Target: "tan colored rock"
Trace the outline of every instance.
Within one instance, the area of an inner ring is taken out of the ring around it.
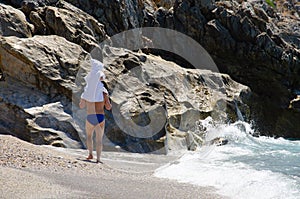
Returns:
[[[58,36],[36,36],[26,39],[22,39],[15,37],[0,37],[0,69],[6,74],[18,80],[38,89],[47,94],[53,97],[59,95],[63,95],[70,98],[72,95],[72,90],[75,86],[74,82],[76,74],[80,64],[80,60],[84,59],[87,54],[80,46],[70,42],[63,38]]]
[[[32,25],[27,22],[26,19],[25,15],[19,10],[7,5],[0,3],[0,35],[5,36],[29,37],[33,36],[32,35]]]
[[[154,0],[154,1],[158,8],[159,7],[164,7],[168,9],[170,9],[172,6],[173,8],[173,6],[175,2],[175,0]]]
[[[113,106],[112,112],[107,113],[106,123],[107,127],[106,135],[110,141],[120,146],[126,150],[136,152],[166,152],[167,150],[182,149],[186,150],[191,147],[187,140],[189,130],[195,129],[196,123],[199,119],[203,119],[210,116],[219,121],[238,120],[233,105],[235,100],[241,101],[240,97],[241,93],[250,93],[247,87],[235,82],[227,75],[215,73],[206,70],[190,69],[185,69],[171,62],[166,61],[159,57],[151,55],[146,55],[142,53],[135,53],[118,49],[111,54],[105,59],[106,73],[107,78],[106,83],[111,95]],[[74,98],[79,98],[81,92],[74,93]],[[75,109],[74,115],[81,115]],[[83,82],[83,79],[77,79],[77,81]],[[173,139],[166,139],[171,136]],[[77,77],[83,77],[82,74]]]
[[[6,112],[7,114],[0,114],[0,133],[10,134],[35,144],[47,144],[55,146],[78,148],[82,147],[79,135],[80,131],[73,122],[70,112],[72,90],[75,86],[75,79],[80,61],[88,55],[81,47],[62,38],[57,36],[35,36],[31,38],[0,37],[0,69],[3,73],[5,78],[0,81],[0,113]]]
[[[62,1],[55,7],[51,6],[41,7],[36,11],[30,12],[29,17],[35,27],[35,34],[52,34],[60,36],[65,38],[69,41],[75,43],[79,45],[87,51],[90,51],[94,48],[98,46],[96,45],[108,37],[107,36],[104,30],[104,26],[98,22],[95,18],[86,13],[72,5]]]

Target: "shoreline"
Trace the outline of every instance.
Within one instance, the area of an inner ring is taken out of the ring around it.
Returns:
[[[12,136],[0,135],[0,183],[1,189],[0,194],[0,198],[225,198],[217,194],[214,188],[206,187],[201,187],[189,184],[156,177],[153,174],[155,170],[171,161],[176,161],[176,156],[146,154],[138,154],[119,152],[103,152],[102,157],[104,164],[95,164],[94,160],[90,162],[85,160],[86,150],[78,149],[69,149],[46,146],[34,145],[18,139]]]

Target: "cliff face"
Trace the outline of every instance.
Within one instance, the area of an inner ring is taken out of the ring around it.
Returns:
[[[131,28],[146,26],[156,26],[174,29],[192,37],[202,45],[210,54],[217,64],[220,71],[228,74],[236,80],[250,87],[253,92],[253,98],[248,102],[251,107],[252,117],[258,127],[263,134],[287,137],[300,137],[298,122],[300,118],[299,108],[293,105],[298,98],[300,87],[300,51],[299,4],[295,1],[277,1],[276,9],[262,1],[225,1],[203,0],[199,1],[193,0],[179,1],[139,1],[123,2],[123,13],[114,13],[120,17],[111,17],[112,15],[97,16],[95,9],[84,6],[77,0],[68,1],[81,8],[95,17],[100,21],[105,21],[106,27],[110,27],[114,19],[120,19],[118,24],[129,22],[130,26],[124,26],[117,30],[121,31]],[[108,35],[113,35],[117,31],[108,31]],[[140,13],[142,13],[142,21]]]
[[[7,1],[0,5],[0,109],[2,113],[0,117],[0,133],[13,134],[25,140],[38,144],[49,144],[68,147],[80,147],[84,138],[84,130],[71,119],[72,110],[71,106],[78,103],[78,86],[75,82],[79,67],[86,66],[85,60],[89,58],[89,52],[99,43],[115,34],[129,29],[146,26],[170,28],[182,32],[199,42],[212,56],[221,72],[228,73],[233,79],[250,87],[253,92],[250,96],[248,88],[231,80],[230,76],[189,69],[185,69],[175,64],[151,55],[151,52],[175,60],[174,56],[162,51],[148,51],[147,54],[124,51],[109,55],[106,84],[112,94],[112,102],[122,124],[145,126],[149,123],[149,114],[159,106],[165,107],[168,116],[164,122],[165,128],[148,139],[138,138],[127,133],[116,122],[113,114],[108,112],[106,136],[112,143],[117,144],[128,150],[142,152],[156,150],[164,145],[166,137],[170,137],[172,148],[190,148],[193,144],[187,142],[189,136],[198,137],[187,133],[189,127],[195,125],[195,120],[214,115],[220,104],[228,108],[220,110],[228,122],[237,120],[235,103],[239,106],[247,120],[255,120],[260,132],[270,135],[299,138],[300,134],[298,122],[300,118],[299,101],[300,80],[299,19],[297,12],[280,12],[267,5],[252,1],[211,1],[207,0],[165,1],[138,0],[130,1],[81,1],[73,0],[63,1],[51,0],[29,1]],[[130,90],[120,90],[121,96],[114,91],[119,79],[123,79],[125,74],[126,79],[123,86],[130,85]],[[186,80],[186,87],[166,83],[168,77],[173,77],[175,81]],[[142,78],[150,74],[157,77],[157,82],[166,82],[158,86]],[[135,67],[142,77],[136,77],[130,70]],[[181,92],[172,92],[172,86]],[[188,99],[182,93],[188,93]],[[126,119],[129,113],[131,120]],[[78,111],[75,106],[73,113]],[[215,81],[220,83],[208,84]]]

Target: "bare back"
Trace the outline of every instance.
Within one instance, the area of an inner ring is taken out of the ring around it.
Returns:
[[[86,106],[87,114],[104,114],[104,101],[102,102],[90,102],[86,101]]]

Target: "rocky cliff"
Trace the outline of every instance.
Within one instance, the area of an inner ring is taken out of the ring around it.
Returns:
[[[255,120],[258,129],[264,134],[296,138],[300,137],[298,122],[300,118],[299,105],[300,76],[299,25],[299,8],[292,0],[288,5],[278,4],[283,10],[276,9],[266,3],[253,1],[211,1],[207,0],[165,1],[138,0],[130,1],[84,1],[70,0],[66,1],[48,0],[31,1],[25,0],[7,0],[0,3],[0,111],[0,132],[13,135],[37,144],[51,144],[56,146],[77,147],[84,145],[84,135],[82,125],[78,125],[71,116],[80,111],[74,106],[78,101],[78,85],[76,81],[79,70],[83,66],[88,66],[89,53],[97,44],[122,31],[147,26],[169,28],[184,33],[197,41],[210,53],[221,72],[229,74],[234,80],[227,75],[192,69],[172,55],[165,52],[149,49],[143,52],[135,52],[119,49],[110,54],[106,64],[107,86],[112,95],[115,112],[107,112],[106,138],[113,144],[119,145],[124,149],[137,152],[155,151],[164,147],[168,138],[170,148],[193,148],[193,143],[200,137],[189,132],[197,120],[209,116],[228,122],[237,120],[236,105],[238,105],[247,120]],[[129,133],[132,129],[121,128],[126,124],[141,131],[155,119],[164,126],[154,135],[144,138]],[[150,114],[162,106],[167,116]],[[150,79],[145,77],[155,77],[156,84]],[[250,87],[252,94],[248,88],[236,82],[242,83]],[[114,89],[117,85],[121,86],[118,92]],[[171,79],[177,83],[172,85]],[[116,122],[115,114],[119,116]]]
[[[300,35],[299,2],[295,1],[272,1],[268,4],[263,1],[250,0],[246,1],[241,0],[237,1],[192,0],[180,1],[123,1],[121,12],[115,10],[112,15],[106,13],[100,17],[96,14],[96,8],[108,8],[102,1],[97,1],[96,7],[82,5],[81,1],[67,0],[72,4],[76,5],[106,24],[108,34],[112,35],[119,31],[112,28],[114,19],[120,19],[118,24],[130,24],[117,29],[121,31],[131,28],[147,26],[156,26],[174,29],[192,37],[206,49],[214,59],[220,71],[228,74],[239,82],[249,86],[253,92],[253,98],[248,102],[251,107],[252,117],[262,134],[289,137],[299,137],[299,127],[298,122],[300,118],[299,109],[295,104],[298,98],[300,85],[299,77],[300,65],[299,50],[300,46],[299,39]]]

